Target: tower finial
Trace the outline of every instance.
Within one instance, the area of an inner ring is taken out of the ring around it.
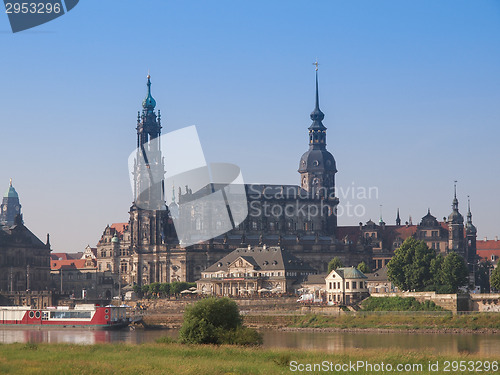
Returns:
[[[398,206],[397,210],[396,225],[399,226],[401,224],[400,213],[399,207]]]
[[[455,180],[454,183],[454,197],[456,200],[457,196],[456,194],[457,190],[457,180]]]
[[[318,68],[319,62],[318,64],[317,58],[314,64],[313,62],[313,65],[315,65],[316,90],[316,98],[315,109],[319,111],[319,98],[318,81]]]
[[[151,94],[151,83],[150,79],[151,77],[148,71],[147,82],[148,92],[146,97],[143,102],[143,108],[149,111],[153,111],[156,105],[156,101],[154,99]]]
[[[319,95],[318,74],[318,67],[319,63],[317,61],[313,64],[315,67],[315,107],[313,111],[310,116],[312,120],[318,124],[321,128],[325,128],[324,127],[320,122],[324,119],[324,115],[319,108]]]
[[[9,182],[11,188],[12,186],[12,178],[10,178],[10,184]]]
[[[469,195],[467,196],[468,200],[468,213],[471,213],[470,206],[470,196]]]

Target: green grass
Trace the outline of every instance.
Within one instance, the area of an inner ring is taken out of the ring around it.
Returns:
[[[413,364],[422,363],[424,371],[418,374],[435,374],[444,372],[429,372],[427,368],[428,361],[440,361],[441,369],[445,360],[499,360],[493,356],[489,358],[475,354],[445,355],[438,355],[428,352],[412,352],[396,350],[353,350],[337,354],[330,354],[319,351],[277,350],[220,346],[190,346],[170,343],[166,344],[157,343],[138,345],[114,344],[86,345],[51,344],[0,344],[0,374],[152,374],[191,374],[196,375],[227,374],[290,374],[289,362],[294,361],[301,363],[320,363],[325,360],[335,363],[346,363],[350,361],[366,361],[370,363]],[[360,371],[356,374],[365,374],[370,372]],[[306,372],[311,375],[321,372]]]
[[[351,328],[374,329],[378,328],[385,329],[466,329],[474,330],[483,329],[500,329],[500,314],[496,313],[484,313],[465,315],[456,315],[446,314],[442,315],[414,314],[391,314],[390,312],[385,314],[367,313],[369,314],[358,313],[354,315],[349,314],[337,316],[309,315],[290,317],[289,321],[287,325],[291,327],[314,328],[342,328],[347,329]]]

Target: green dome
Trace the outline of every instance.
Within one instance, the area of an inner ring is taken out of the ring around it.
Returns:
[[[8,189],[4,195],[5,198],[19,198],[18,194],[12,185],[12,179],[10,182],[10,185]]]
[[[116,235],[116,234],[112,237],[111,242],[114,243],[118,243],[119,241],[119,239]]]

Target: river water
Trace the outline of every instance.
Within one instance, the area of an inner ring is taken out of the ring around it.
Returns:
[[[264,347],[273,348],[288,348],[321,350],[329,352],[340,352],[351,349],[389,349],[425,350],[435,353],[475,353],[493,356],[500,356],[500,335],[490,334],[454,334],[404,333],[371,333],[349,332],[303,332],[263,331],[264,341]],[[163,336],[177,337],[178,330],[136,330],[98,331],[70,329],[37,330],[29,329],[16,330],[10,329],[0,329],[0,343],[27,342],[67,343],[82,344],[111,343],[121,342],[132,344],[138,344],[152,342]]]

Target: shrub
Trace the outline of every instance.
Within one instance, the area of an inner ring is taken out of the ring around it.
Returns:
[[[200,301],[186,308],[184,315],[184,322],[179,333],[179,338],[182,343],[197,344],[222,344],[245,345],[258,345],[262,343],[262,337],[256,330],[242,327],[242,321],[237,304],[228,298],[221,298],[219,299],[211,297]]]

